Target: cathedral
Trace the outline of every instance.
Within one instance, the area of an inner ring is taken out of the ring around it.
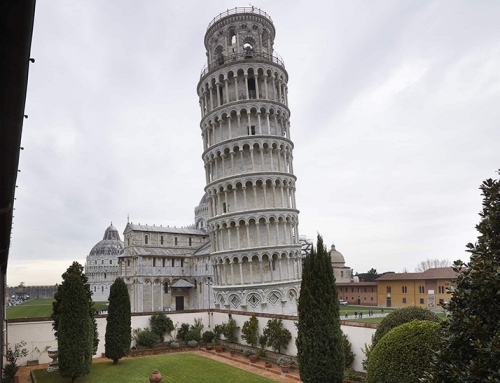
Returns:
[[[128,286],[133,312],[144,312],[212,308],[275,314],[296,314],[302,269],[302,259],[310,245],[298,232],[298,211],[295,198],[296,177],[293,172],[293,143],[291,139],[290,112],[288,105],[288,75],[282,58],[274,51],[275,29],[271,17],[261,10],[253,7],[232,9],[217,16],[209,24],[204,38],[207,60],[197,87],[201,116],[200,126],[203,143],[202,157],[206,176],[205,193],[195,210],[194,225],[182,228],[128,223],[124,231],[124,241],[121,248],[112,251],[117,263],[109,260],[99,247],[89,255],[86,268],[95,295],[102,297],[110,292],[108,285],[96,283],[108,278],[122,277]],[[111,226],[105,232],[115,233]],[[337,261],[344,260],[338,252]]]

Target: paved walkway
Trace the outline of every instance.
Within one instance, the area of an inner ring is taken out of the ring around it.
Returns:
[[[211,350],[201,349],[193,353],[224,363],[263,376],[278,382],[287,383],[294,383],[301,382],[297,369],[295,369],[283,377],[279,367],[275,364],[269,369],[265,368],[264,361],[259,361],[254,364],[249,362],[248,358],[241,356],[237,356],[231,357],[229,353],[225,352],[218,354]],[[27,365],[20,368],[17,374],[19,378],[19,383],[32,383],[30,375],[30,371],[37,369],[46,369],[49,364],[40,364],[42,365],[28,367]],[[94,358],[93,363],[108,361],[110,359],[103,358]]]

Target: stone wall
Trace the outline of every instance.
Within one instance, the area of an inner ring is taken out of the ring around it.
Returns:
[[[170,312],[166,314],[173,320],[174,325],[178,326],[182,323],[194,324],[194,319],[201,318],[205,327],[203,331],[213,330],[214,325],[228,321],[230,313],[240,328],[253,314],[259,319],[259,333],[261,334],[269,319],[279,318],[283,320],[284,326],[292,333],[292,340],[289,344],[287,349],[281,352],[291,355],[296,355],[295,339],[297,334],[294,323],[298,318],[294,316],[239,312],[224,310],[215,310],[211,312],[210,323],[208,311],[204,310],[188,310],[181,312]],[[44,352],[41,356],[35,347],[43,351],[47,346],[54,347],[58,345],[54,337],[51,318],[34,321],[25,319],[17,320],[8,320],[7,337],[9,344],[14,344],[23,340],[27,342],[26,347],[30,353],[34,352],[29,356],[18,361],[24,366],[27,360],[34,359],[39,359],[40,363],[48,363],[52,360]],[[361,350],[365,343],[371,343],[371,336],[375,331],[376,325],[364,323],[342,321],[342,330],[347,336],[352,345],[352,350],[356,354],[353,368],[358,371],[362,371],[361,361],[365,357]],[[149,320],[152,313],[143,313],[139,314],[132,314],[132,329],[149,327]],[[104,351],[104,338],[106,326],[106,316],[100,315],[97,320],[100,341],[96,356],[100,356]],[[241,344],[245,344],[244,340],[240,340]],[[175,336],[175,332],[171,335]]]

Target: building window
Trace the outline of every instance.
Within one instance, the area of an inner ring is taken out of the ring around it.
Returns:
[[[445,293],[444,289],[445,291],[445,287],[443,286],[438,286],[438,292],[439,294],[443,294]]]
[[[130,266],[130,260],[127,260],[127,266]]]
[[[444,303],[444,299],[440,298],[439,300],[439,304],[443,304]]]
[[[364,297],[365,302],[366,301],[366,297]]]
[[[192,239],[193,238],[189,237],[189,246],[192,246]]]
[[[162,236],[161,235],[160,240],[161,245],[165,244],[164,243],[164,237]]]
[[[95,265],[97,265],[97,260],[95,260]]]
[[[342,272],[341,270],[341,278],[343,278],[344,274],[343,270]]]
[[[360,288],[358,286],[357,291],[358,292],[360,292]]]
[[[130,246],[130,238],[128,238],[127,241],[128,242],[128,246]]]
[[[365,286],[364,290],[365,294],[367,292],[367,288]]]
[[[165,267],[165,258],[163,258],[162,261],[162,267]]]
[[[208,264],[205,264],[205,270],[207,273],[208,269]]]
[[[168,293],[168,282],[165,282],[164,285],[164,293]]]
[[[424,302],[424,298],[420,298],[419,302],[420,300],[420,304],[422,304],[423,306]]]
[[[371,287],[371,291],[373,294],[374,291],[374,287]]]
[[[176,237],[178,236],[174,237],[174,245],[178,245],[178,237]]]
[[[351,292],[354,292],[354,288],[351,288]]]
[[[144,238],[146,246],[148,243],[148,235],[145,235]]]
[[[110,260],[110,265],[112,265],[112,260]]]
[[[424,286],[419,286],[419,293],[421,294],[425,293],[425,289]]]
[[[96,286],[94,286],[94,292],[96,292]]]
[[[340,286],[340,292],[344,291],[343,290],[342,286],[341,288]]]
[[[372,296],[370,300],[373,301],[374,300]]]
[[[255,126],[247,126],[248,130],[248,135],[255,135]]]
[[[402,298],[402,303],[405,304],[406,304],[406,298]]]
[[[157,266],[156,265],[156,260],[157,259],[153,258],[153,267]]]
[[[402,286],[402,293],[405,294],[407,293],[407,286]]]
[[[181,261],[181,269],[183,267],[183,263],[184,263],[182,258]]]
[[[172,258],[171,265],[173,268],[175,265],[175,258]]]
[[[106,279],[107,275],[105,271],[104,275],[104,279]]]
[[[102,293],[104,293],[104,286],[102,286]]]
[[[391,286],[387,286],[387,293],[391,293]]]
[[[224,205],[222,207],[223,213],[227,213],[227,210],[226,203],[221,204]]]
[[[104,260],[102,260],[102,264],[104,264]]]

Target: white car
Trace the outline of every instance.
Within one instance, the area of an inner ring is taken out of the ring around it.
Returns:
[[[345,305],[344,306],[348,305],[348,302],[344,300],[339,300],[339,304],[341,305]]]

